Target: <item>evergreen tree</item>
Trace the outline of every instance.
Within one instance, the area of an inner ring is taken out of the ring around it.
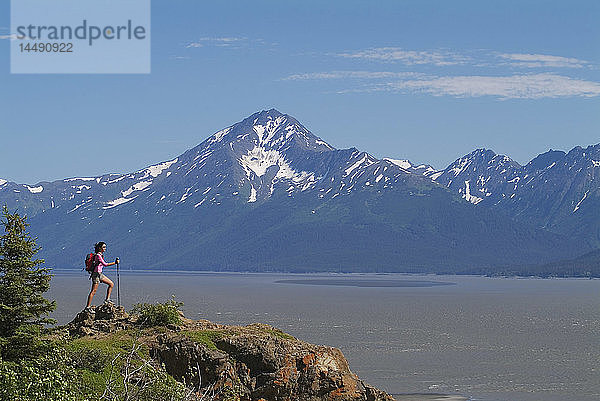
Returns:
[[[19,357],[29,353],[39,342],[38,337],[43,324],[51,324],[56,322],[45,316],[55,309],[55,302],[46,299],[41,295],[48,290],[50,285],[50,269],[39,266],[45,262],[40,259],[33,259],[40,248],[36,245],[36,238],[32,238],[26,230],[29,225],[25,218],[16,213],[11,214],[6,206],[3,206],[1,223],[4,227],[5,234],[0,239],[0,354],[5,358],[10,356]]]

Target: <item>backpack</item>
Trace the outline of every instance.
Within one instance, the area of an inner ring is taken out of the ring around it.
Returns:
[[[94,253],[90,253],[86,255],[85,262],[85,270],[91,275],[95,270],[98,264],[96,260],[96,254]]]

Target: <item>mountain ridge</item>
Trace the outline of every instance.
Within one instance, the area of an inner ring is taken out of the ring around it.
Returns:
[[[175,158],[126,174],[107,174],[97,177],[77,177],[31,186],[6,182],[0,185],[0,202],[27,214],[44,247],[43,256],[53,263],[69,266],[77,266],[77,250],[85,249],[100,238],[111,239],[114,252],[145,267],[158,268],[162,266],[216,270],[283,271],[375,271],[456,272],[479,268],[489,270],[507,263],[547,262],[573,257],[590,250],[560,233],[552,233],[473,205],[454,187],[438,182],[453,171],[459,173],[457,165],[439,174],[430,166],[390,159],[378,159],[355,148],[337,150],[313,134],[294,118],[273,109],[258,112],[211,135],[204,141]],[[471,152],[483,161],[495,161],[516,169],[509,159],[484,150]],[[496,168],[499,177],[506,173]],[[472,197],[479,188],[475,184]]]
[[[597,212],[600,206],[600,144],[585,147],[577,146],[568,152],[551,150],[539,155],[523,166],[504,155],[498,155],[490,150],[476,150],[458,159],[444,170],[434,173],[433,179],[458,194],[471,203],[497,211],[529,224],[558,233],[573,235],[594,248],[600,247],[600,218]]]

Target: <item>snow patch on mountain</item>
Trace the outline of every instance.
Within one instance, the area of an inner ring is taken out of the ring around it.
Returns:
[[[152,184],[152,183],[151,179],[150,181],[142,181],[135,184],[130,187],[126,190],[121,192],[122,196],[125,197],[129,196],[132,193],[136,191],[140,191],[145,189]]]
[[[206,197],[204,198],[199,202],[194,205],[194,208],[196,208],[200,206],[204,203],[207,198]]]
[[[277,166],[278,170],[274,179],[290,179],[295,182],[302,182],[306,180],[314,179],[314,174],[305,171],[297,172],[292,168],[279,151],[270,149],[266,149],[263,147],[256,146],[250,150],[238,160],[240,164],[245,170],[247,178],[251,181],[253,172],[258,177],[264,176],[268,169],[273,166]]]
[[[281,164],[287,164],[278,151],[274,150],[268,150],[263,147],[257,146],[247,152],[247,154],[240,156],[242,157],[238,160],[246,172],[248,178],[251,178],[251,172],[254,172],[258,177],[262,177],[266,172],[269,167]]]
[[[148,176],[152,176],[154,178],[158,177],[164,170],[169,168],[172,165],[178,161],[178,157],[173,160],[165,162],[152,166],[149,167],[141,171],[145,173],[145,175],[140,179],[144,179],[148,177]]]
[[[176,204],[178,204],[184,202],[190,195],[190,191],[192,187],[188,187],[185,192],[182,196],[179,201],[176,202]]]
[[[581,204],[586,198],[589,192],[589,190],[587,190],[582,198],[577,204],[574,209],[573,212],[574,213],[578,210]]]
[[[450,172],[456,177],[457,176],[463,171],[471,164],[471,160],[467,159],[468,158],[462,158],[464,159],[460,159],[454,167],[448,170]]]
[[[319,139],[315,140],[316,144],[325,146],[326,147],[331,150],[335,149],[334,148],[324,141]]]
[[[413,167],[414,171],[415,171],[423,175],[430,177],[433,175],[438,173],[438,170],[430,166],[426,165],[420,165],[416,167]]]
[[[366,152],[360,159],[344,170],[345,176],[349,175],[356,169],[360,166],[367,167],[370,165],[375,163]],[[362,165],[365,164],[364,166]]]
[[[43,186],[32,187],[25,185],[24,185],[30,192],[35,194],[40,193],[43,191]]]
[[[248,201],[249,203],[256,202],[257,198],[257,192],[255,188],[251,184],[251,193]]]
[[[463,183],[465,183],[465,188],[463,196],[464,199],[476,205],[477,204],[483,200],[483,198],[480,198],[471,194],[470,191],[470,182],[471,181],[467,180]]]
[[[89,198],[89,199],[81,201],[82,202],[78,204],[73,208],[66,213],[68,214],[75,211],[81,207],[87,204],[88,203],[93,201],[93,199]],[[54,208],[54,204],[52,201],[52,208]]]
[[[210,141],[211,143],[220,142],[223,138],[225,136],[232,130],[233,126],[231,126],[215,133],[210,139]]]
[[[72,186],[72,188],[77,190],[76,193],[78,194],[82,193],[83,190],[88,190],[92,188],[91,186],[87,185],[81,185],[77,186]]]
[[[146,190],[152,183],[152,179],[147,181],[141,181],[131,186],[126,190],[121,192],[121,197],[107,202],[105,204],[102,209],[109,209],[129,202],[135,199],[138,195],[128,198],[133,192],[142,191]]]
[[[406,170],[409,170],[412,166],[412,165],[409,160],[399,160],[387,158],[384,158],[384,160],[388,161]]]
[[[138,196],[136,195],[135,197],[129,198],[121,197],[117,199],[107,202],[106,203],[104,207],[103,205],[103,209],[110,209],[120,205],[123,204],[127,203],[134,200]]]
[[[7,180],[1,179],[0,180],[0,186],[2,186],[8,182]]]
[[[445,172],[442,170],[429,175],[430,178],[434,181],[435,181]]]
[[[272,148],[276,143],[269,143],[275,136],[278,128],[282,124],[287,120],[285,116],[282,115],[274,119],[269,116],[270,119],[266,122],[266,125],[256,124],[257,118],[254,123],[253,130],[258,136],[258,141],[257,145],[260,146],[270,145]],[[282,136],[275,141],[276,142],[283,140],[283,139],[288,139],[291,134],[289,131],[285,138]]]
[[[106,184],[110,184],[118,182],[128,177],[126,176],[128,175],[123,175],[118,178],[113,180],[111,180],[107,181]],[[103,184],[105,184],[104,182]]]
[[[91,181],[98,180],[94,177],[87,177],[85,178],[71,178],[62,180],[65,182],[80,181]]]

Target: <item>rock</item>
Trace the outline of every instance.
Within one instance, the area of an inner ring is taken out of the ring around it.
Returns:
[[[122,306],[117,306],[111,303],[106,303],[89,310],[84,310],[78,313],[77,315],[66,327],[71,335],[80,336],[89,336],[103,332],[107,333],[132,326],[133,322]]]
[[[173,324],[169,324],[166,326],[168,330],[175,331],[181,331],[183,328],[184,327]]]
[[[158,337],[158,346],[151,348],[151,355],[164,365],[168,373],[172,375],[176,380],[192,384],[193,388],[205,388],[210,385],[214,388],[222,389],[226,388],[233,389],[247,400],[250,394],[248,388],[253,387],[247,367],[231,358],[225,353],[219,350],[210,349],[202,344],[198,344],[184,336],[176,334],[165,334]]]
[[[394,399],[385,393],[366,384],[350,371],[347,361],[340,350],[332,347],[318,346],[291,338],[282,338],[276,333],[282,333],[268,325],[255,325],[244,327],[223,326],[221,330],[232,333],[214,341],[217,350],[209,349],[207,345],[193,341],[181,334],[171,333],[159,336],[158,346],[153,349],[153,356],[163,363],[167,371],[177,379],[202,387],[212,384],[219,389],[235,389],[242,400],[297,401],[390,401]],[[198,371],[202,380],[198,380]]]
[[[128,318],[129,316],[125,311],[124,306],[117,306],[111,303],[105,303],[96,307],[95,310],[96,320],[123,320]]]

